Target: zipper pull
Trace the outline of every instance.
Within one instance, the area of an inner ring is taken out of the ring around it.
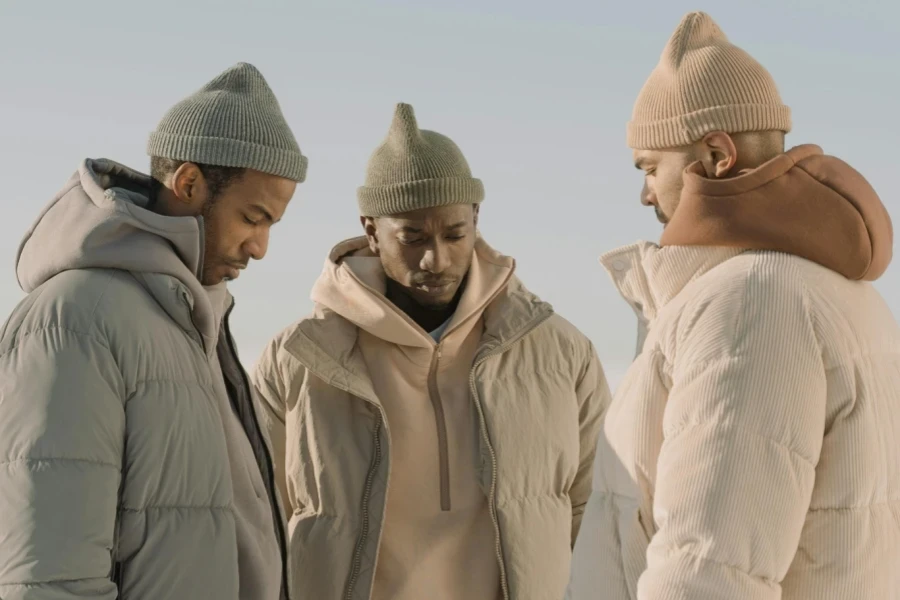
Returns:
[[[440,345],[438,345],[436,351],[437,355],[437,359],[440,360],[442,356],[442,346]]]

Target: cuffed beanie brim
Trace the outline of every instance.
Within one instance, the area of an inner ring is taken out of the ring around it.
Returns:
[[[484,198],[484,188],[480,179],[460,177],[458,178],[444,178],[415,181],[377,187],[360,187],[358,191],[358,201],[361,215],[371,217],[379,217],[409,212],[423,208],[461,204],[480,204]]]
[[[714,131],[722,131],[732,134],[755,131],[789,131],[791,127],[791,111],[788,106],[767,104],[742,104],[710,107],[667,119],[645,123],[629,122],[627,132],[628,144],[631,149],[660,149],[675,148],[689,145]]]
[[[150,137],[147,150],[150,156],[159,156],[177,160],[226,167],[247,168],[282,177],[301,183],[305,181],[308,159],[299,152],[232,139],[200,136],[184,136],[158,132],[153,132]]]

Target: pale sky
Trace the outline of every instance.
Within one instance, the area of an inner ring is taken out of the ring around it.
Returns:
[[[254,63],[271,84],[310,164],[308,181],[300,186],[283,222],[273,229],[269,254],[231,286],[238,303],[234,316],[234,333],[248,368],[271,336],[310,311],[309,292],[332,245],[359,232],[355,189],[363,182],[366,160],[386,134],[396,102],[413,103],[421,127],[442,132],[457,142],[486,189],[480,228],[490,245],[516,258],[522,281],[593,340],[614,386],[634,355],[636,319],[596,260],[603,252],[640,239],[657,240],[661,230],[651,210],[639,205],[640,178],[625,142],[625,128],[635,97],[681,17],[689,10],[708,11],[732,40],[769,68],[795,118],[788,144],[814,143],[849,162],[870,180],[896,219],[900,213],[893,188],[897,177],[900,5],[896,0],[845,2],[830,0],[727,2],[660,0],[633,2],[501,0],[336,1],[250,2],[96,2],[0,0],[0,168],[4,185],[0,229],[0,318],[2,322],[22,297],[12,268],[18,243],[36,216],[86,157],[109,158],[144,171],[149,167],[144,147],[149,133],[170,106],[239,60]],[[900,308],[898,268],[894,265],[877,285],[895,311]]]

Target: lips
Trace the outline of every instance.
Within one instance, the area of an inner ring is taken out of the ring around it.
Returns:
[[[447,282],[423,283],[416,287],[429,295],[440,295],[446,292],[456,282],[452,281]]]
[[[246,264],[227,263],[224,265],[228,272],[227,278],[231,280],[237,279],[239,276],[241,271],[246,268]]]

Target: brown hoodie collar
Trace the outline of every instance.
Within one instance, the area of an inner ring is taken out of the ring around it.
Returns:
[[[706,178],[699,162],[689,166],[684,172],[684,187],[679,205],[660,241],[660,246],[715,246],[757,250],[781,251],[813,261],[850,279],[874,281],[884,273],[892,259],[892,224],[889,214],[874,190],[863,176],[843,161],[827,155],[816,145],[800,145],[757,168],[728,179],[715,180]]]

